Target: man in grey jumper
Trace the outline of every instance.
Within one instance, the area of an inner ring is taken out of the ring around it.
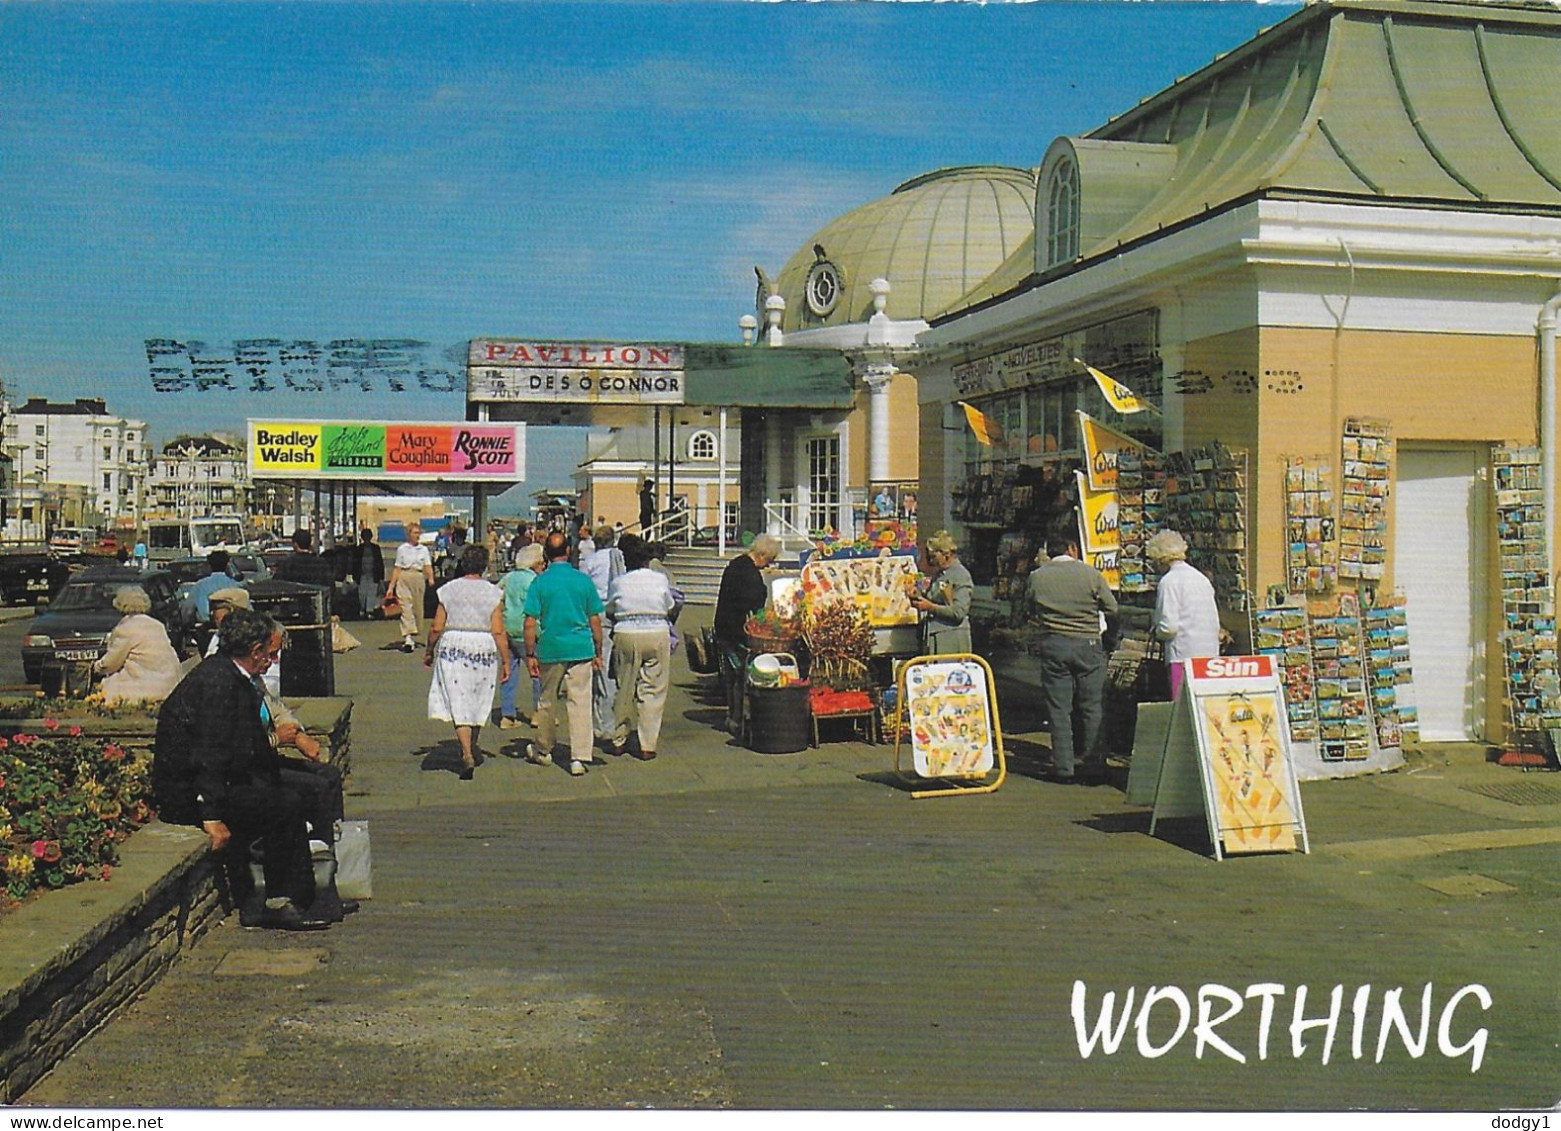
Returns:
[[[1108,632],[1113,630],[1118,603],[1100,572],[1081,560],[1077,537],[1060,529],[1048,536],[1046,547],[1048,559],[1032,572],[1028,581],[1028,597],[1032,614],[1041,625],[1040,655],[1044,695],[1051,721],[1054,780],[1065,783],[1082,780],[1099,781],[1103,776],[1103,766],[1091,764],[1102,722],[1105,669],[1101,617],[1106,616]]]

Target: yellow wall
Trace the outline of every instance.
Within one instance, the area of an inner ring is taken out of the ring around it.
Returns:
[[[891,425],[891,440],[889,458],[889,475],[892,480],[918,480],[920,466],[918,436],[919,428],[919,410],[917,402],[917,381],[912,375],[901,373],[892,378],[889,390]]]
[[[1533,339],[1402,332],[1351,331],[1340,335],[1318,330],[1272,328],[1235,333],[1187,344],[1185,369],[1201,371],[1214,381],[1214,391],[1185,399],[1185,447],[1196,447],[1213,439],[1251,452],[1248,528],[1254,598],[1261,601],[1269,585],[1284,584],[1284,458],[1328,457],[1339,485],[1343,420],[1353,416],[1386,423],[1396,444],[1419,442],[1495,444],[1537,442],[1536,363]],[[1487,598],[1487,739],[1497,741],[1501,732],[1503,683],[1499,643],[1500,577],[1494,540],[1488,537],[1491,586]],[[1382,587],[1392,590],[1394,532],[1390,495],[1387,572]]]

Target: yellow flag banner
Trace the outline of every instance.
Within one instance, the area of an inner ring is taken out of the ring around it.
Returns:
[[[1118,454],[1124,450],[1147,450],[1143,444],[1102,424],[1081,410],[1076,410],[1079,421],[1080,434],[1086,459],[1086,471],[1090,487],[1097,491],[1115,490],[1118,482]]]
[[[1004,437],[1002,426],[996,421],[964,401],[957,402],[964,411],[968,423],[978,442],[986,447],[1003,441]]]
[[[1120,547],[1118,528],[1118,500],[1115,490],[1093,490],[1083,472],[1076,472],[1080,501],[1080,516],[1083,527],[1082,549],[1089,553],[1110,551],[1114,554]]]
[[[1074,358],[1074,362],[1084,367],[1094,379],[1108,403],[1118,412],[1125,415],[1146,411],[1158,413],[1154,406],[1138,398],[1131,389],[1078,358]]]

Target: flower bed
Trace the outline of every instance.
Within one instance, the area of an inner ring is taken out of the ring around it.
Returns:
[[[144,752],[131,753],[124,744],[87,737],[79,724],[65,726],[53,718],[43,719],[38,734],[23,732],[0,738],[0,849],[3,853],[4,897],[14,903],[40,887],[55,888],[88,879],[107,879],[118,860],[118,846],[132,830],[152,819],[148,778],[150,759]]]

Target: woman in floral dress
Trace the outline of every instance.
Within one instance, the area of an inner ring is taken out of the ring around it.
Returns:
[[[459,775],[462,780],[472,780],[475,764],[475,749],[482,725],[490,719],[496,686],[508,675],[510,659],[502,608],[503,590],[483,578],[490,559],[486,547],[468,544],[460,553],[456,577],[438,589],[439,604],[430,626],[424,666],[433,669],[427,710],[430,718],[452,722],[461,750],[462,768]]]

